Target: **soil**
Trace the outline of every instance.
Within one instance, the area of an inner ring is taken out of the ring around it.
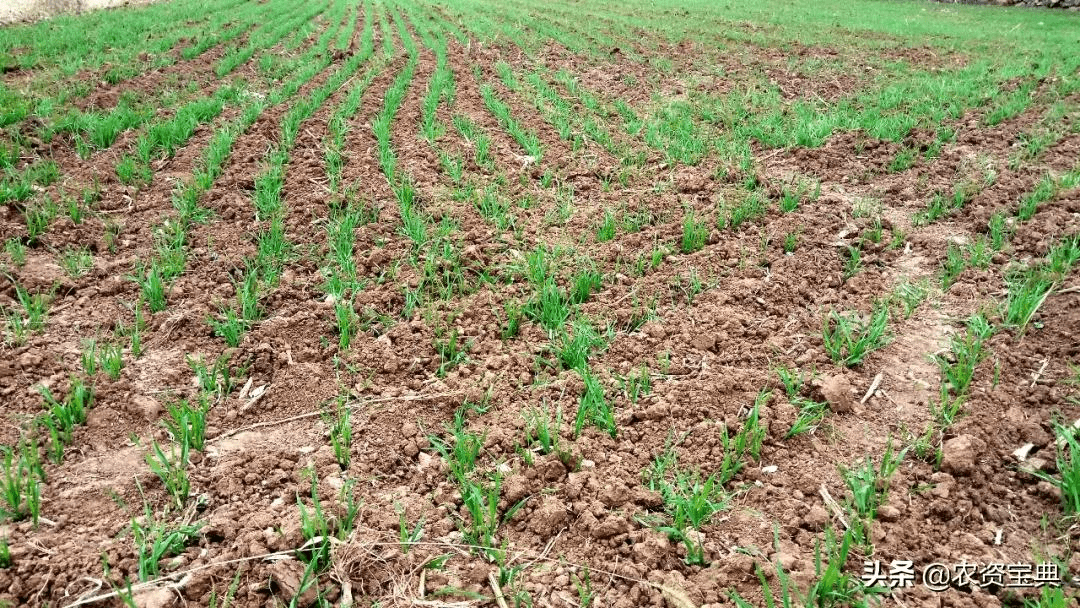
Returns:
[[[475,40],[448,46],[456,92],[435,114],[446,130],[432,144],[419,137],[424,96],[438,60],[410,25],[419,53],[414,76],[392,123],[391,144],[426,213],[457,224],[449,242],[462,260],[467,289],[403,316],[407,291],[422,284],[394,193],[381,168],[372,121],[408,60],[399,39],[348,122],[343,179],[379,216],[354,231],[355,266],[365,284],[353,307],[389,316],[338,348],[334,305],[324,294],[328,215],[340,199],[329,188],[324,158],[330,118],[349,90],[344,85],[301,125],[284,174],[285,234],[296,249],[279,282],[259,300],[265,315],[230,349],[205,321],[235,301],[235,281],[257,249],[253,185],[292,105],[319,87],[346,58],[339,57],[284,104],[268,108],[236,141],[222,174],[201,200],[214,217],[191,228],[185,273],[170,286],[166,311],[150,314],[140,357],[126,351],[120,378],[93,375],[94,405],[59,464],[47,463],[40,523],[3,523],[13,565],[0,571],[0,600],[15,606],[121,605],[111,589],[139,572],[130,525],[147,508],[172,522],[200,522],[196,541],[161,563],[168,589],[135,587],[139,606],[208,605],[235,584],[233,606],[286,605],[302,587],[303,564],[292,556],[304,543],[298,499],[310,506],[309,467],[325,509],[342,518],[340,490],[351,482],[361,506],[354,532],[335,543],[319,588],[334,605],[419,605],[489,597],[497,567],[465,546],[460,526],[471,517],[431,438],[445,436],[463,406],[467,428],[483,436],[479,471],[502,474],[499,514],[522,504],[498,529],[511,565],[523,567],[512,589],[529,593],[536,606],[579,605],[585,565],[598,606],[727,605],[731,588],[758,606],[764,602],[756,566],[777,586],[776,564],[803,590],[815,579],[815,552],[826,530],[846,525],[823,496],[842,502],[849,492],[838,468],[914,440],[929,423],[941,378],[932,360],[966,318],[1003,295],[1008,261],[1040,258],[1058,237],[1080,231],[1080,190],[1062,191],[1015,231],[1010,247],[985,269],[970,269],[908,318],[891,318],[891,342],[851,369],[834,364],[822,345],[821,318],[829,309],[868,311],[902,280],[935,279],[949,244],[983,233],[993,212],[1007,212],[1049,172],[1058,174],[1076,165],[1080,135],[1065,134],[1036,159],[1010,164],[1024,134],[1045,116],[1040,104],[990,128],[982,111],[969,111],[951,125],[956,135],[933,157],[922,156],[935,134],[916,132],[903,142],[879,142],[860,132],[837,133],[817,149],[754,150],[758,176],[771,201],[800,177],[820,183],[820,196],[785,214],[776,206],[738,231],[710,227],[704,249],[680,252],[686,209],[710,218],[740,195],[740,186],[718,177],[714,161],[675,167],[610,117],[602,121],[615,142],[645,155],[626,184],[619,183],[620,159],[594,141],[577,150],[536,110],[531,99],[500,84],[495,64],[505,60],[514,70],[567,69],[595,94],[622,99],[644,112],[654,91],[669,95],[726,93],[746,74],[762,75],[785,99],[841,100],[872,84],[871,66],[900,59],[932,69],[953,69],[965,59],[924,49],[883,50],[852,71],[849,56],[813,74],[800,67],[801,59],[830,62],[839,51],[799,46],[791,53],[748,46],[727,65],[700,58],[694,43],[627,46],[602,63],[553,44],[533,57]],[[1044,303],[1026,334],[996,333],[958,420],[942,437],[941,465],[906,454],[872,528],[873,560],[954,563],[1034,563],[1046,555],[1062,556],[1072,574],[1080,573],[1077,531],[1061,524],[1061,491],[1023,469],[1012,453],[1025,443],[1044,464],[1055,461],[1052,421],[1080,419],[1071,365],[1079,361],[1080,296],[1074,273]],[[74,192],[96,180],[102,192],[94,214],[78,225],[61,214],[0,289],[0,307],[15,307],[15,284],[53,294],[45,329],[20,346],[5,346],[0,364],[1,443],[12,446],[43,404],[38,386],[66,395],[86,341],[133,323],[134,267],[154,254],[155,228],[175,216],[172,187],[190,176],[215,130],[238,117],[233,107],[204,127],[140,189],[117,182],[114,165],[139,134],[126,132],[114,146],[83,161],[63,139],[34,153],[56,160],[64,177],[46,193]],[[552,366],[548,331],[526,319],[518,336],[503,339],[506,306],[526,302],[533,289],[515,268],[540,244],[565,252],[556,261],[561,283],[590,257],[604,283],[579,309],[585,319],[614,328],[609,344],[588,361],[615,412],[616,436],[587,425],[575,439],[573,423],[585,385],[579,373]],[[725,457],[721,429],[737,429],[763,388],[760,414],[768,431],[761,454],[730,482],[730,503],[699,532],[707,566],[686,564],[686,547],[647,523],[665,512],[662,496],[644,486],[643,474],[674,436],[680,468],[716,471]],[[161,421],[170,402],[198,398],[189,358],[227,363],[238,385],[208,410],[206,448],[190,457],[191,498],[178,512],[145,460],[151,441],[169,442]],[[196,96],[215,90],[215,48],[196,59],[93,92],[86,104],[107,108],[122,91],[154,92],[173,73],[198,83]],[[780,365],[818,374],[806,392],[832,407],[813,433],[785,438],[798,413],[774,371]],[[1018,606],[1015,590],[966,586],[935,594],[917,586],[895,593],[905,606]],[[933,195],[989,172],[995,176],[961,210],[928,226],[911,226]],[[545,156],[535,163],[484,105],[480,86],[490,84],[524,127],[538,135]],[[525,446],[527,419],[537,412],[561,413],[562,457]],[[515,229],[499,230],[456,190],[493,188],[512,203]],[[351,408],[352,443],[348,467],[337,464],[324,411],[341,397]],[[473,162],[474,144],[453,127],[453,116],[465,116],[491,138],[492,168]],[[600,244],[595,231],[608,210],[624,217],[647,210],[653,219]],[[880,244],[866,243],[860,272],[846,278],[843,254],[877,219],[885,232]],[[79,278],[64,274],[59,252],[84,245],[95,255],[93,269]],[[468,350],[465,362],[444,371],[437,343],[455,329]],[[27,226],[16,205],[0,206],[0,238],[23,238]],[[653,389],[635,401],[621,388],[621,379],[645,366]],[[444,172],[440,150],[465,158],[465,185]],[[921,150],[912,167],[891,173],[889,166],[905,146]],[[693,271],[708,286],[689,303],[684,286]],[[401,542],[401,520],[424,531],[412,547]],[[629,58],[635,54],[672,58],[671,71]],[[638,274],[633,264],[656,251],[659,261]],[[104,238],[111,223],[121,227],[113,249]],[[573,191],[569,216],[558,220],[564,196]],[[860,573],[863,558],[852,553],[846,570]],[[791,232],[799,236],[793,255],[781,246]],[[239,72],[255,75],[255,58]],[[903,246],[887,245],[903,229]],[[445,568],[426,568],[446,554]]]

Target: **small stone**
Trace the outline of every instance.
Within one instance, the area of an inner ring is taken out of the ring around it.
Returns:
[[[1019,469],[1021,471],[1030,474],[1035,475],[1039,472],[1042,472],[1048,470],[1050,464],[1045,459],[1038,457],[1032,457],[1020,464]]]
[[[403,449],[404,455],[409,458],[413,458],[419,454],[419,449],[415,441],[410,441],[406,443]]]
[[[1035,447],[1033,443],[1027,443],[1019,448],[1013,452],[1013,455],[1018,461],[1022,462],[1026,460],[1029,453]]]

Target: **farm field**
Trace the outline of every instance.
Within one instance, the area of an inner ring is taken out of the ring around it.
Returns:
[[[695,606],[920,606],[1062,608],[1076,603],[1080,560],[1080,359],[1080,13],[913,2],[807,0],[799,3],[674,1],[176,0],[0,29],[0,606]],[[973,567],[932,590],[922,576],[932,563]],[[882,578],[866,580],[867,561],[883,567]]]

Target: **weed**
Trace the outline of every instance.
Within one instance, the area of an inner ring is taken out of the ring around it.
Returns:
[[[398,514],[399,520],[399,540],[401,548],[403,554],[407,554],[412,546],[417,543],[423,538],[425,519],[422,515],[414,527],[410,531],[405,508],[398,504],[395,504],[395,508]]]
[[[241,342],[244,334],[247,328],[247,323],[237,315],[236,311],[227,307],[221,311],[223,318],[217,318],[211,317],[206,320],[216,336],[221,337],[229,347],[237,347]]]
[[[688,276],[684,277],[681,273],[675,277],[675,285],[684,295],[688,306],[692,306],[695,300],[697,295],[701,294],[706,288],[705,282],[701,280],[697,272],[696,268],[691,267]]]
[[[1001,251],[1010,237],[1012,230],[1004,212],[999,212],[992,215],[988,222],[988,232],[990,239],[990,244],[993,251]]]
[[[933,359],[941,371],[943,381],[947,382],[953,394],[961,396],[966,394],[974,373],[975,368],[989,353],[984,348],[984,342],[993,334],[993,329],[983,315],[976,315],[968,320],[966,331],[960,336],[951,335],[949,353],[934,355]]]
[[[670,524],[658,526],[658,530],[667,534],[673,540],[683,543],[687,550],[687,563],[694,565],[707,565],[700,535],[696,532],[717,512],[726,508],[729,498],[715,474],[704,478],[698,470],[679,470],[674,449],[676,443],[673,435],[669,435],[663,452],[657,455],[649,469],[645,473],[645,483],[649,489],[660,493],[664,501],[666,511],[670,519]]]
[[[894,454],[891,439],[887,443],[886,448],[879,465],[875,466],[874,462],[868,457],[856,467],[850,469],[839,465],[840,473],[851,493],[848,505],[855,515],[863,521],[861,526],[851,528],[862,532],[861,540],[865,545],[870,546],[870,539],[866,529],[876,517],[879,507],[886,499],[890,481],[906,453],[906,449]]]
[[[590,573],[588,567],[583,567],[581,574],[575,572],[571,574],[571,578],[579,597],[578,605],[582,608],[589,608],[593,604],[596,594],[592,588]]]
[[[189,367],[194,373],[198,387],[207,394],[217,395],[219,398],[223,398],[231,392],[233,385],[232,371],[229,366],[227,356],[223,355],[215,360],[212,366],[208,365],[202,356],[195,358],[188,356],[186,360]]]
[[[828,404],[823,402],[819,402],[796,396],[789,399],[799,410],[796,420],[792,425],[786,436],[788,438],[804,433],[814,432],[824,418],[828,410]]]
[[[134,280],[140,285],[142,296],[148,304],[152,312],[160,312],[164,310],[166,305],[165,286],[161,270],[157,262],[151,262],[148,268],[140,263],[137,266]]]
[[[644,364],[639,368],[632,371],[624,377],[619,379],[623,392],[630,402],[636,404],[641,396],[648,394],[652,391],[651,376],[648,367]]]
[[[561,329],[571,313],[571,302],[564,292],[556,283],[553,277],[548,277],[541,285],[537,294],[526,303],[523,312],[527,317],[543,326],[551,334]]]
[[[5,241],[5,250],[12,262],[17,266],[22,266],[26,263],[27,247],[18,239],[12,238]]]
[[[590,323],[582,319],[573,321],[570,331],[562,329],[552,346],[559,362],[564,369],[571,370],[581,370],[585,368],[588,360],[594,350],[598,349],[606,343],[604,337],[597,333]]]
[[[1008,292],[1005,303],[1003,323],[1007,326],[1016,328],[1022,334],[1054,286],[1054,282],[1046,274],[1037,269],[1030,269],[1015,273],[1011,277],[1007,278]]]
[[[831,528],[826,530],[824,546],[819,542],[815,548],[815,581],[805,592],[799,590],[781,566],[776,567],[778,588],[774,591],[762,570],[757,568],[766,608],[793,608],[797,606],[812,606],[816,608],[868,608],[871,604],[868,598],[890,592],[889,588],[882,586],[867,586],[861,580],[845,571],[854,533],[847,531],[839,542]],[[729,594],[737,608],[753,608],[753,604],[749,603],[733,590]]]
[[[507,340],[511,338],[515,337],[519,334],[521,322],[524,315],[524,308],[519,302],[509,301],[504,304],[505,320],[501,325],[500,330],[500,335],[503,340]]]
[[[789,399],[795,398],[801,390],[805,382],[804,374],[797,369],[788,368],[785,366],[778,366],[774,369],[784,387],[785,393]]]
[[[43,330],[47,314],[49,304],[52,298],[52,293],[42,293],[32,294],[27,290],[19,285],[15,285],[16,299],[21,306],[25,317],[24,327],[32,332],[39,332]]]
[[[758,191],[751,191],[746,193],[741,202],[730,210],[726,216],[722,213],[719,219],[719,227],[724,228],[726,226],[733,230],[737,230],[744,224],[749,221],[766,213],[766,206],[762,194]]]
[[[598,270],[593,267],[587,267],[576,274],[571,281],[572,288],[569,297],[570,303],[575,305],[585,303],[594,292],[598,291],[602,285],[602,277]]]
[[[81,356],[82,367],[87,376],[92,376],[96,374],[97,370],[97,343],[95,339],[88,339],[83,341],[83,350]]]

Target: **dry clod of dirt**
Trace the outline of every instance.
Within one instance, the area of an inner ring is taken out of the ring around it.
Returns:
[[[854,404],[854,389],[846,376],[842,375],[835,375],[826,378],[821,381],[819,389],[822,397],[828,404],[832,411],[838,413],[847,413],[852,411]]]
[[[964,434],[945,441],[942,449],[943,453],[941,465],[942,470],[953,475],[968,475],[974,470],[977,458],[985,446],[983,442],[974,436]]]

